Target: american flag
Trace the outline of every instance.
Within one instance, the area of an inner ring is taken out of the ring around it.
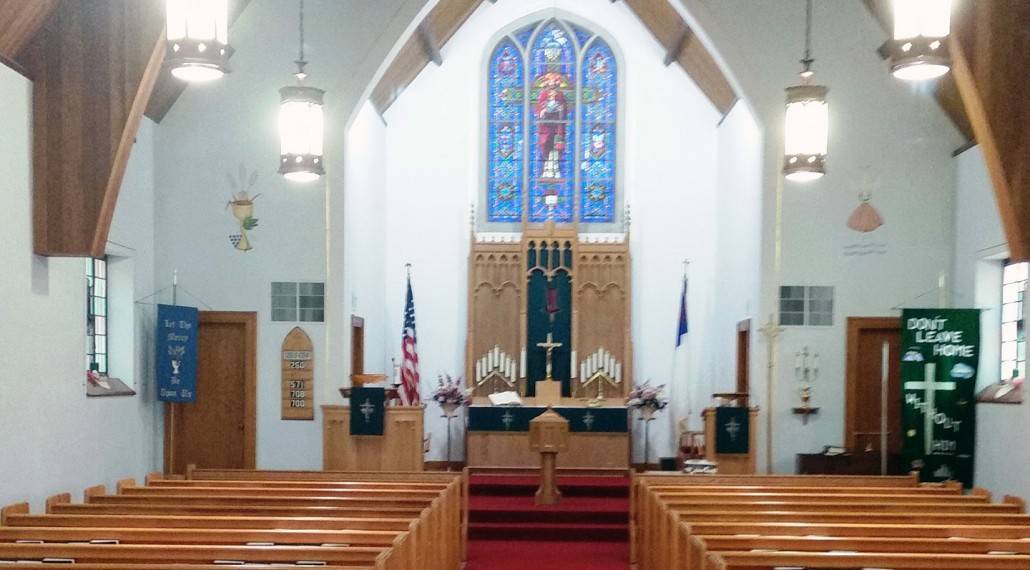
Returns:
[[[408,276],[404,323],[402,333],[402,361],[400,370],[401,382],[399,393],[402,405],[420,405],[420,396],[419,389],[420,383],[418,363],[415,310],[410,275]]]

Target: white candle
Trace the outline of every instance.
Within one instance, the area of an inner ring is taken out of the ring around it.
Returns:
[[[521,359],[521,376],[524,377],[526,376],[526,349],[522,347],[520,361]]]
[[[477,360],[475,368],[475,379],[477,383],[481,380],[482,376],[481,371],[481,362]]]
[[[616,362],[615,367],[615,378],[616,382],[621,382],[621,363]]]
[[[570,358],[570,368],[575,376],[577,366],[577,354],[575,350],[572,350]]]
[[[582,382],[588,381],[587,380],[586,365],[587,364],[583,363],[580,366],[580,378]]]

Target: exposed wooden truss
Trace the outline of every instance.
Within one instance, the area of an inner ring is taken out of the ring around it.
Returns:
[[[953,60],[953,75],[977,140],[982,150],[994,190],[1011,257],[1016,260],[1030,260],[1030,96],[1030,74],[1026,71],[1030,56],[1030,4],[1024,0],[991,0],[974,3],[954,26],[949,47]]]
[[[20,72],[28,74],[21,65],[17,63],[17,59],[22,50],[42,27],[50,15],[58,5],[59,0],[0,0],[0,62],[6,63]]]
[[[666,0],[625,0],[626,4],[665,49],[666,55],[665,60],[666,66],[676,61],[698,86],[721,114],[727,113],[737,99],[737,95],[712,55],[671,4]]]
[[[440,0],[430,11],[419,25],[416,31],[404,44],[373,90],[370,99],[381,116],[392,104],[407,85],[412,82],[431,60],[442,66],[442,58],[440,51],[483,0]]]
[[[725,115],[738,97],[710,53],[667,0],[625,0],[627,4],[664,48],[666,53],[666,66],[676,62],[685,70],[719,111]],[[399,95],[431,61],[442,64],[441,49],[483,0],[441,0],[426,16],[413,34],[402,47],[373,90],[370,100],[381,115],[388,109]]]
[[[103,254],[121,183],[138,127],[164,57],[162,1],[158,0],[64,0],[59,5],[40,30],[21,51],[17,58],[33,79],[33,202],[34,250],[40,255],[65,256],[98,256]]]

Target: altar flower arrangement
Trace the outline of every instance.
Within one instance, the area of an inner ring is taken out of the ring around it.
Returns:
[[[453,378],[449,375],[438,375],[438,383],[432,394],[432,400],[438,403],[448,415],[453,415],[457,408],[462,406],[466,406],[471,403],[470,390],[465,389],[460,378]]]
[[[652,386],[649,379],[642,384],[635,386],[628,396],[627,401],[627,406],[634,409],[640,410],[645,419],[649,419],[655,413],[668,405],[668,399],[664,396],[663,391],[665,385]]]

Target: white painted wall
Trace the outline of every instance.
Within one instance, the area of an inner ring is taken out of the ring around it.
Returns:
[[[754,2],[750,0],[680,0],[674,3],[714,46],[763,130],[765,151],[762,175],[762,295],[760,315],[776,313],[778,285],[832,285],[836,287],[835,325],[831,327],[790,328],[778,344],[777,381],[771,408],[773,415],[773,465],[775,472],[793,472],[796,453],[817,451],[827,444],[839,445],[843,440],[845,327],[847,316],[897,315],[892,306],[936,304],[936,295],[912,299],[936,286],[940,273],[951,273],[954,165],[950,154],[962,141],[929,94],[893,79],[875,51],[887,36],[860,2],[829,0],[814,3],[813,37],[816,81],[829,86],[830,126],[828,174],[819,181],[806,185],[784,182],[780,173],[784,88],[797,82],[804,32],[804,1]],[[866,238],[887,244],[887,254],[852,258],[842,255],[843,245],[856,241],[856,234],[845,228],[845,220],[857,203],[863,175],[873,180],[873,203],[886,220],[886,225]],[[805,427],[789,410],[800,403],[793,375],[793,353],[806,345],[821,355],[822,368],[813,403],[822,409]],[[752,357],[753,391],[766,412],[765,344],[759,344]],[[766,416],[762,413],[760,437],[764,443]]]
[[[85,260],[70,258],[45,258],[32,255],[31,174],[31,82],[0,64],[0,97],[5,107],[0,122],[0,210],[6,213],[0,228],[0,263],[4,268],[0,291],[6,308],[0,321],[0,456],[6,458],[0,464],[0,505],[28,499],[34,512],[41,512],[45,496],[70,491],[77,501],[83,488],[100,483],[111,486],[118,478],[140,477],[157,468],[161,455],[159,427],[162,413],[153,398],[151,363],[144,357],[152,337],[153,317],[147,306],[134,306],[132,300],[152,292],[153,252],[153,124],[145,119],[131,155],[111,229],[108,253],[120,256],[112,265],[112,302],[111,325],[119,331],[112,340],[112,371],[140,392],[136,397],[85,398]]]
[[[335,366],[330,372],[328,364],[350,349],[343,343],[342,307],[350,305],[329,282],[327,288],[328,323],[286,323],[270,321],[270,283],[274,281],[327,281],[327,187],[339,193],[342,179],[343,132],[356,103],[385,56],[424,0],[314,0],[306,3],[306,47],[310,85],[326,89],[326,178],[311,184],[291,184],[276,173],[279,149],[277,126],[278,88],[292,83],[297,45],[297,3],[274,0],[252,0],[230,33],[236,53],[231,62],[233,73],[213,84],[188,88],[161,124],[157,139],[157,265],[155,278],[159,288],[170,284],[173,269],[179,270],[180,303],[221,310],[258,312],[257,466],[261,468],[321,468],[321,411],[312,422],[280,420],[280,346],[285,335],[297,324],[308,333],[315,345],[315,406],[343,402],[336,389],[345,384],[346,368]],[[227,236],[238,232],[234,217],[225,208],[230,191],[226,176],[236,172],[240,164],[259,172],[255,213],[260,225],[251,233],[254,249],[248,252],[235,251]]]
[[[399,331],[402,320],[405,262],[412,262],[417,311],[423,394],[428,394],[438,373],[458,374],[463,369],[467,308],[467,255],[469,244],[469,208],[481,192],[484,61],[496,35],[514,23],[558,15],[608,34],[622,53],[625,90],[621,104],[625,117],[623,168],[625,198],[632,206],[634,376],[639,381],[669,382],[672,367],[683,258],[691,258],[690,314],[691,318],[689,377],[706,402],[711,383],[733,382],[733,368],[713,364],[721,350],[709,351],[716,343],[726,343],[725,352],[733,354],[734,324],[756,306],[758,224],[757,173],[760,141],[754,125],[743,108],[718,129],[719,114],[680,68],[662,66],[663,50],[624,4],[565,0],[530,0],[481,5],[443,49],[443,66],[428,66],[385,113],[385,295],[387,355],[400,355]],[[683,387],[673,387],[674,407],[652,432],[652,460],[672,450],[669,426],[685,413]],[[347,192],[378,192],[380,183],[368,174],[354,187],[352,169],[363,163],[378,171],[381,158],[366,158],[367,147],[348,166]],[[442,460],[446,434],[438,409],[427,409],[427,430],[432,436],[430,460]],[[731,267],[749,274],[726,291],[733,292],[732,310],[715,310],[724,300],[715,287],[735,280],[729,273],[718,274]],[[380,220],[372,211],[352,233],[362,236]],[[366,132],[375,119],[361,114],[351,132]],[[722,236],[718,228],[719,219],[744,221]],[[377,134],[369,137],[368,147],[378,146]],[[642,460],[642,446],[637,442],[635,460]],[[457,447],[452,458],[461,459]]]
[[[984,310],[981,315],[981,349],[978,380],[978,390],[1000,378],[1000,318],[1002,266],[1007,254],[1007,246],[993,191],[980,148],[975,147],[956,157],[957,169],[955,232],[954,280],[956,302],[961,306],[975,306]],[[998,496],[1009,494],[1025,497],[1030,495],[1030,476],[1025,467],[1030,463],[1030,453],[1025,446],[1012,444],[1012,435],[1030,431],[1030,404],[1019,405],[977,404],[977,449],[975,483],[992,491]]]

